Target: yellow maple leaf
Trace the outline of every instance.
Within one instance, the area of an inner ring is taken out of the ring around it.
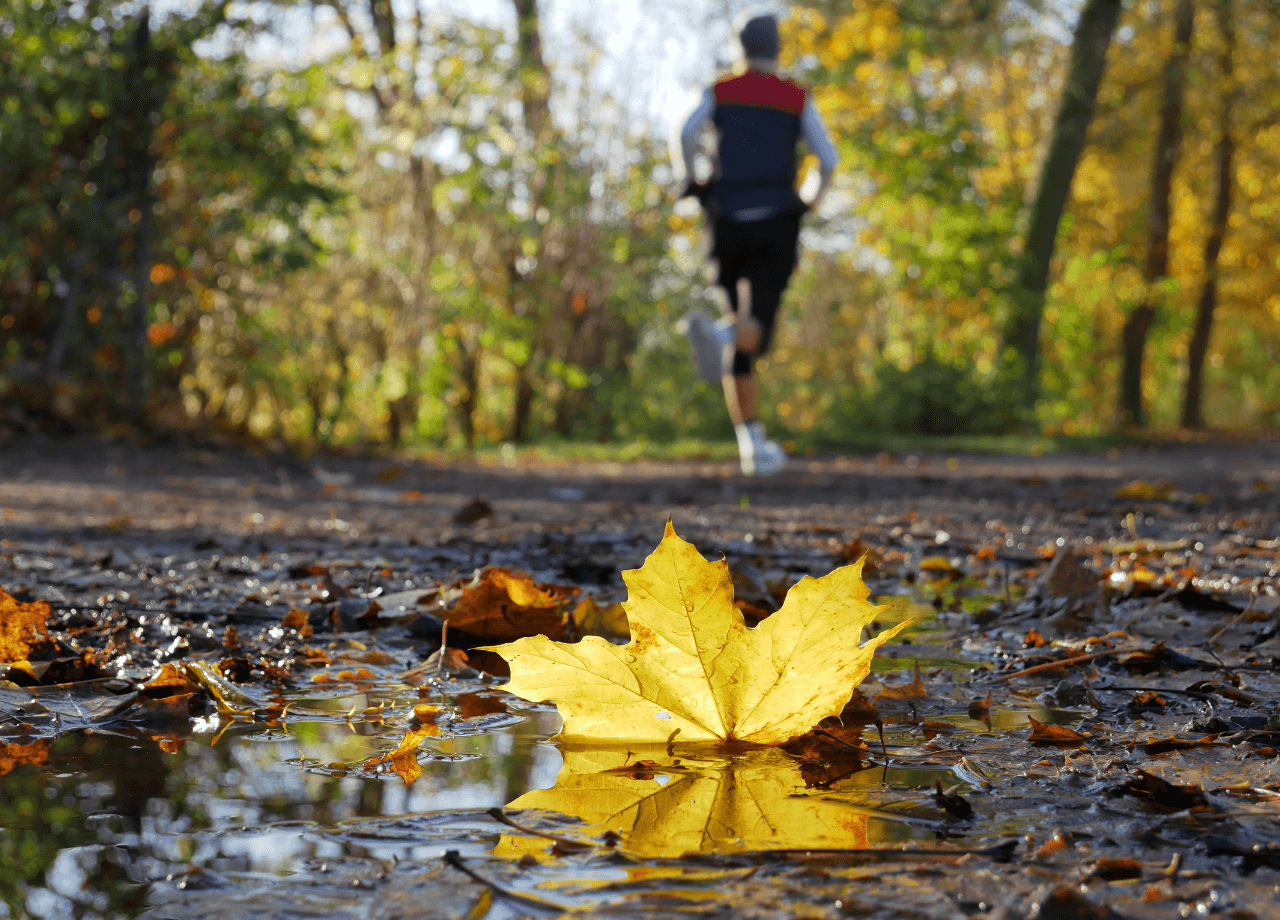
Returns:
[[[706,562],[693,545],[679,538],[669,521],[662,542],[641,568],[622,573],[630,594],[624,604],[632,640],[623,647],[590,635],[577,644],[558,643],[539,635],[491,648],[510,663],[512,679],[503,689],[531,701],[554,700],[564,721],[561,737],[646,743],[737,741],[777,745],[806,732],[822,719],[838,713],[868,673],[874,650],[904,627],[906,620],[860,645],[861,632],[882,610],[869,603],[859,564],[843,567],[819,579],[806,577],[791,588],[781,609],[750,630],[735,605],[726,561]]]
[[[527,792],[506,806],[511,809],[537,808],[577,816],[589,824],[580,833],[587,840],[607,829],[621,836],[621,848],[644,857],[677,857],[687,852],[767,849],[864,848],[870,844],[869,835],[882,836],[880,825],[868,826],[873,808],[830,799],[807,790],[797,762],[778,750],[758,749],[728,758],[673,756],[663,748],[628,751],[617,748],[568,749],[554,788]],[[518,839],[500,845],[499,855],[521,850]]]

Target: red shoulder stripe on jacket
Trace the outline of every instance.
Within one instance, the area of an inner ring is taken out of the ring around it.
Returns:
[[[772,74],[749,71],[741,75],[722,79],[715,84],[714,93],[717,104],[760,106],[800,114],[804,107],[806,92],[800,85]]]

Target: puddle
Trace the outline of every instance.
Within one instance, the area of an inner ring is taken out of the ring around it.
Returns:
[[[373,684],[361,691],[306,689],[277,698],[278,711],[235,722],[212,715],[193,722],[149,728],[92,727],[48,737],[7,735],[0,746],[0,857],[18,871],[0,876],[0,896],[10,915],[49,918],[134,915],[152,900],[152,888],[198,879],[279,876],[308,871],[327,860],[422,861],[445,854],[545,858],[557,840],[596,842],[616,833],[617,849],[642,859],[669,858],[691,851],[726,852],[890,846],[933,841],[948,833],[948,821],[930,801],[935,783],[967,789],[967,775],[939,757],[933,765],[854,766],[843,779],[821,789],[810,788],[796,759],[774,748],[729,756],[694,750],[562,749],[550,740],[560,723],[551,707],[506,708],[513,701],[480,682],[453,681],[448,694],[432,697],[405,685]],[[970,739],[1023,727],[1029,714],[1044,722],[1073,722],[1080,714],[1029,706],[1025,710],[991,709],[988,725],[958,712],[932,712],[929,718]],[[412,783],[389,755],[412,726],[415,705],[438,711],[440,733],[420,739]],[[520,883],[588,891],[626,876],[613,869],[596,875],[577,865],[525,876]],[[930,735],[917,725],[896,724],[887,733],[893,754],[908,759]],[[506,806],[524,830],[505,826],[485,811]]]

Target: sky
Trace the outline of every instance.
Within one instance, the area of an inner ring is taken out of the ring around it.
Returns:
[[[665,138],[694,106],[703,87],[735,57],[731,22],[744,11],[779,13],[781,5],[738,0],[569,0],[539,0],[545,54],[554,71],[557,64],[566,65],[586,50],[576,36],[585,32],[601,51],[596,88],[613,94],[633,118],[646,124],[654,136]],[[345,44],[345,35],[330,11],[307,5],[269,13],[270,6],[244,1],[233,11],[270,19],[274,38],[260,39],[250,51],[261,61],[288,66],[327,56]],[[435,9],[488,25],[500,26],[514,35],[515,19],[511,0],[433,0]],[[398,8],[409,0],[393,0]],[[180,5],[184,0],[167,0]]]

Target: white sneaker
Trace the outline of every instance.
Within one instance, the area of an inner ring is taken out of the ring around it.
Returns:
[[[688,335],[693,348],[695,364],[699,375],[710,383],[718,385],[727,368],[727,346],[733,342],[734,330],[731,318],[713,322],[700,307],[696,307],[682,319],[683,332]]]
[[[741,468],[745,475],[773,475],[786,467],[788,460],[786,452],[778,443],[767,438],[762,425],[759,421],[737,426],[736,431],[739,448]]]

